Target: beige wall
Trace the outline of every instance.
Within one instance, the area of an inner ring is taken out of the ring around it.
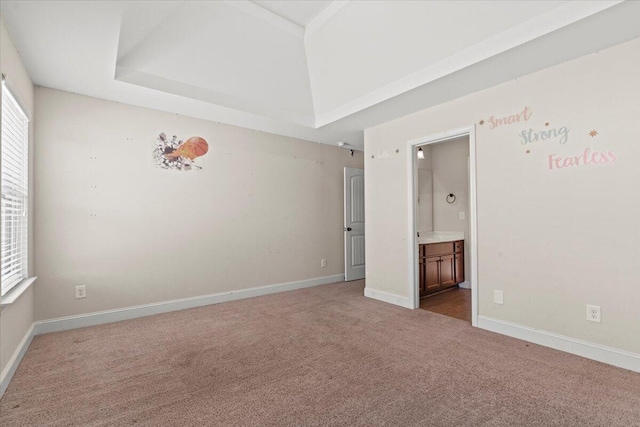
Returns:
[[[127,105],[44,88],[36,88],[36,103],[38,108],[36,181],[37,187],[36,249],[38,284],[36,291],[36,319],[45,319],[334,275],[343,273],[343,167],[363,167],[363,154],[359,151],[351,158],[348,150]],[[202,159],[203,169],[185,172],[156,168],[151,157],[155,138],[162,132],[183,137],[198,135],[209,141],[209,151]],[[87,285],[87,299],[74,299],[74,286]],[[327,258],[328,268],[321,268],[321,258]]]
[[[465,281],[471,283],[470,247],[469,196],[469,176],[468,169],[469,147],[469,137],[464,137],[442,143],[432,144],[430,153],[433,177],[433,203],[434,231],[452,231],[463,232],[465,237]],[[456,196],[456,201],[450,205],[447,201],[447,196],[452,193]],[[465,212],[465,220],[460,220],[460,212]]]
[[[434,177],[434,230],[439,231],[463,231],[467,237],[468,227],[464,225],[469,221],[459,219],[459,211],[468,212],[468,179],[467,164],[469,153],[469,144],[467,137],[432,145],[431,156],[432,169]],[[451,192],[457,197],[453,204],[447,203],[446,198]]]
[[[421,147],[425,158],[416,160],[417,173],[416,190],[417,203],[416,212],[416,228],[417,232],[429,232],[434,231],[434,220],[433,216],[434,212],[433,205],[433,177],[431,161],[431,145]],[[416,147],[415,154],[417,156],[418,150]]]
[[[33,151],[34,87],[15,48],[3,21],[0,16],[0,71],[6,75],[6,83],[18,101],[30,114],[29,136],[30,154],[29,158],[30,170],[29,178],[30,182],[30,197],[29,228],[33,230],[34,207],[33,200],[34,189],[33,182]],[[33,322],[34,316],[33,289],[28,289],[14,303],[0,312],[0,372],[4,372],[8,362],[15,352]],[[29,271],[32,276],[34,269],[33,250],[33,233],[30,233],[29,246]]]
[[[640,38],[629,42],[399,119],[365,131],[366,225],[367,288],[405,296],[409,294],[408,214],[407,141],[421,137],[476,124],[477,140],[477,182],[479,277],[479,311],[481,315],[625,350],[640,353],[640,283],[637,266],[640,255],[640,177],[638,136],[640,132]],[[593,152],[614,152],[615,162],[567,167],[549,169],[549,155],[582,158],[587,147]],[[562,145],[557,137],[524,145],[518,134],[523,130],[559,129],[563,126],[569,127],[569,140]],[[526,105],[533,112],[529,120],[490,129],[489,118],[520,113]],[[602,323],[586,322],[586,304],[601,305]],[[504,290],[504,305],[493,304],[493,290]],[[372,154],[386,150],[393,154],[386,158],[371,158]],[[591,130],[597,130],[597,137],[588,136]]]

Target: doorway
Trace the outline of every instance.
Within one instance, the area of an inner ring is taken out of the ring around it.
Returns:
[[[409,217],[408,238],[411,263],[409,274],[410,296],[413,308],[421,308],[469,321],[477,327],[478,308],[476,174],[475,127],[469,127],[408,141]],[[439,161],[438,165],[429,165],[430,161]],[[424,185],[433,185],[432,189],[425,189]],[[419,150],[423,156],[418,157]]]
[[[421,298],[420,303],[420,308],[425,310],[461,320],[471,323],[471,314],[472,310],[471,303],[471,290],[457,286],[426,297]]]

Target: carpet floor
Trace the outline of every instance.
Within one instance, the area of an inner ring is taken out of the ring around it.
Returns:
[[[623,426],[640,426],[640,374],[471,327],[467,322],[422,310],[408,310],[363,297],[364,281],[334,284],[35,337],[0,404],[0,426],[123,426],[130,425],[167,426]]]

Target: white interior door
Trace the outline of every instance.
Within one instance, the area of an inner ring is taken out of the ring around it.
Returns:
[[[364,202],[364,170],[360,169],[344,167],[344,226],[345,258],[345,280],[348,281],[362,279],[365,277],[365,233]]]

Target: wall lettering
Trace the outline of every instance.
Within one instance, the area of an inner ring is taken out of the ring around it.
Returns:
[[[489,128],[493,130],[494,129],[500,126],[512,124],[527,121],[532,117],[533,111],[526,105],[523,110],[519,113],[507,116],[501,118],[497,118],[492,115],[488,120],[490,124]]]
[[[561,157],[551,153],[548,157],[548,167],[550,170],[555,169],[560,169],[568,167],[574,167],[590,165],[598,165],[616,162],[617,158],[613,150],[609,150],[605,152],[593,151],[587,146],[581,154],[575,156]]]
[[[569,133],[570,129],[565,126],[558,128],[545,129],[538,131],[536,131],[530,128],[527,130],[523,130],[519,135],[521,138],[521,144],[523,145],[539,141],[539,140],[544,141],[558,138],[558,142],[561,144],[565,144],[568,140]]]
[[[566,156],[562,156],[555,154],[549,154],[547,160],[548,170],[555,170],[571,167],[575,167],[613,163],[617,160],[617,154],[612,150],[608,150],[592,151],[591,147],[586,147],[582,153],[576,155]],[[550,127],[550,122],[546,121],[543,128],[538,130],[531,127],[523,129],[517,134],[521,145],[529,146],[534,143],[542,141],[549,142],[555,142],[563,145],[569,142],[569,136],[571,129],[565,126]],[[533,110],[526,105],[519,113],[501,117],[490,116],[488,120],[481,119],[478,123],[481,126],[488,122],[490,131],[501,126],[525,122],[529,121],[533,115]],[[594,129],[587,133],[592,138],[598,137],[599,132]],[[526,149],[526,154],[530,154],[532,150]]]

